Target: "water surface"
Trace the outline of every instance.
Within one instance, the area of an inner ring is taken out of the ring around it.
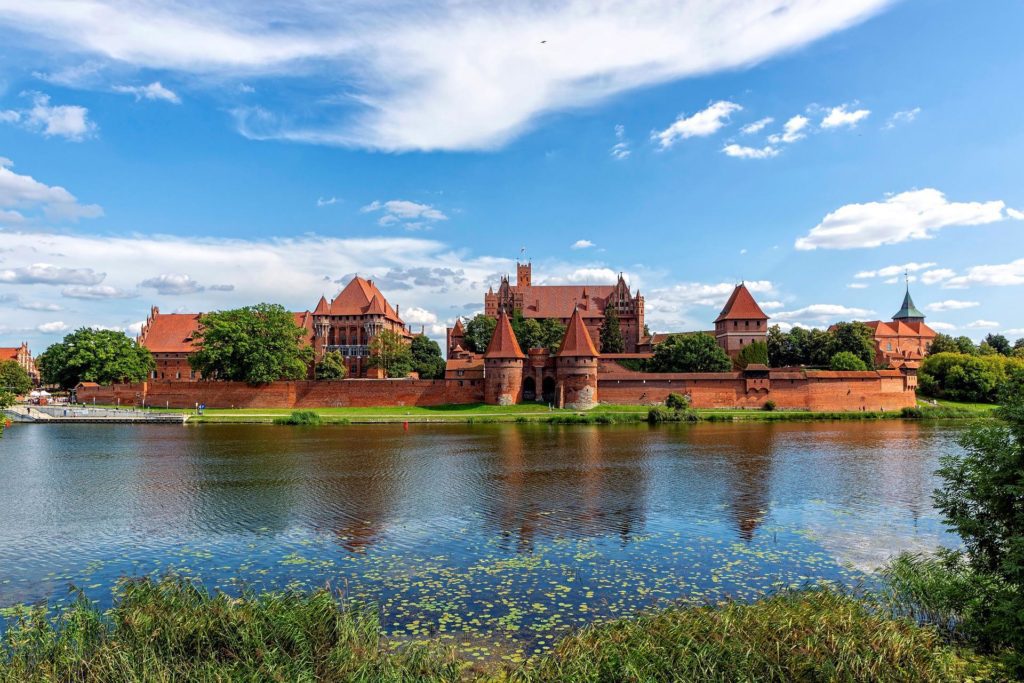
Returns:
[[[422,425],[330,426],[317,428],[243,425],[17,425],[0,440],[0,608],[22,602],[67,600],[71,583],[105,606],[117,577],[173,571],[194,575],[210,586],[229,590],[329,586],[378,605],[388,632],[405,637],[450,639],[471,656],[518,656],[544,647],[570,627],[677,599],[751,598],[779,587],[825,580],[855,585],[891,553],[957,542],[944,531],[930,499],[939,454],[956,451],[954,426],[884,420],[880,422],[703,424],[674,426]]]

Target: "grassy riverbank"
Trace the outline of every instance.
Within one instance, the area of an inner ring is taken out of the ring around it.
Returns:
[[[453,649],[391,642],[382,637],[376,610],[356,607],[326,590],[309,593],[265,593],[234,598],[210,594],[185,580],[165,579],[161,581],[137,580],[122,582],[114,608],[101,615],[84,598],[51,620],[43,607],[26,610],[6,635],[0,658],[0,681],[196,681],[219,680],[483,681],[729,681],[838,680],[953,681],[988,678],[996,663],[946,644],[935,630],[891,617],[857,599],[826,589],[810,589],[768,597],[752,604],[730,603],[697,607],[671,607],[588,627],[559,641],[552,650],[517,665],[471,664]]]
[[[459,404],[430,407],[327,407],[308,410],[320,417],[320,424],[421,423],[470,423],[533,422],[559,424],[602,424],[647,422],[649,406],[601,405],[585,412],[562,409],[549,409],[541,404],[524,404],[509,406],[499,406],[480,404]],[[871,411],[825,412],[795,410],[703,409],[690,411],[695,421],[781,421],[911,419],[959,419],[989,416],[993,407],[985,404],[960,404],[944,401],[935,406],[923,403],[914,411]],[[207,408],[201,416],[193,410],[169,410],[187,414],[189,423],[261,423],[286,422],[295,410],[285,409],[236,408],[231,409]]]

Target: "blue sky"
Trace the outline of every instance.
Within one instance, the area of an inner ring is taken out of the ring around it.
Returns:
[[[1024,184],[1022,2],[993,0],[978,10],[950,0],[777,0],[507,3],[319,2],[152,2],[0,0],[0,346],[27,339],[37,351],[83,324],[135,331],[153,304],[165,311],[203,311],[267,300],[306,310],[353,272],[374,278],[408,320],[438,338],[455,317],[481,309],[482,296],[525,248],[540,282],[609,282],[621,270],[646,297],[649,323],[657,331],[708,328],[735,282],[745,279],[776,322],[818,327],[841,319],[888,319],[899,306],[907,268],[915,300],[938,330],[980,338],[991,331],[1024,337]]]

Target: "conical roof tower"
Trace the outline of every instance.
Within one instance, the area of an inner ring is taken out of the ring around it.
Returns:
[[[484,359],[525,359],[526,355],[521,350],[507,315],[503,309],[499,316],[497,325],[484,355]]]
[[[560,347],[556,355],[560,357],[598,357],[598,353],[583,321],[578,308],[576,308],[569,322]]]

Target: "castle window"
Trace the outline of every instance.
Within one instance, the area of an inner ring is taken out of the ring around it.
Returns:
[[[889,342],[887,344],[887,351],[892,351],[892,344],[893,343]]]
[[[735,321],[734,319],[734,328],[738,328],[738,321]]]
[[[748,321],[744,321],[744,324],[745,328],[749,328],[749,321],[747,320]]]

